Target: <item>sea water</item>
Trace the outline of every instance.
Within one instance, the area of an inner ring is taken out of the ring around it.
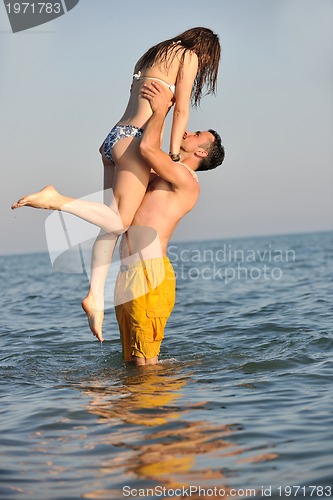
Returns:
[[[104,333],[105,341],[101,346],[89,331],[80,303],[89,285],[86,275],[54,272],[47,254],[0,256],[1,299],[0,306],[1,348],[0,499],[101,499],[182,497],[187,498],[329,498],[333,492],[333,417],[332,413],[333,321],[332,281],[333,273],[333,232],[309,234],[170,244],[169,255],[177,275],[177,302],[167,326],[158,367],[137,368],[123,364],[117,325],[112,307],[106,311]]]

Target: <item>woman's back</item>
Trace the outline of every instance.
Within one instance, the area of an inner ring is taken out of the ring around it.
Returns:
[[[170,88],[171,92],[174,93],[177,81],[181,72],[187,70],[186,66],[192,62],[196,63],[196,56],[193,52],[190,57],[185,58],[184,62],[181,62],[181,57],[183,50],[179,51],[179,47],[171,46],[168,53],[166,60],[161,61],[147,68],[139,69],[138,62],[135,66],[130,96],[126,109],[118,124],[129,124],[140,128],[145,126],[152,113],[150,105],[148,101],[140,96],[140,90],[146,79],[155,79],[163,83]]]

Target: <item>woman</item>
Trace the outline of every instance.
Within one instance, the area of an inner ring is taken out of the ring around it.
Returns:
[[[188,122],[190,102],[196,107],[200,102],[205,88],[208,93],[215,93],[220,55],[220,43],[217,35],[207,28],[197,27],[188,30],[175,37],[159,43],[148,50],[138,61],[135,66],[129,101],[123,115],[107,136],[100,149],[104,166],[104,205],[78,200],[70,202],[65,210],[103,228],[93,246],[90,287],[88,294],[82,302],[82,306],[87,315],[91,331],[97,338],[102,339],[102,325],[104,313],[104,287],[113,252],[118,236],[129,227],[146,191],[149,179],[150,170],[141,157],[139,150],[139,142],[146,124],[152,113],[149,102],[141,94],[141,88],[146,80],[157,80],[170,88],[170,98],[174,103],[174,108],[170,141],[170,156],[175,162],[180,160],[180,145]],[[26,198],[22,198],[12,209],[26,204]],[[46,196],[54,196],[49,191]],[[113,199],[109,196],[113,190]]]

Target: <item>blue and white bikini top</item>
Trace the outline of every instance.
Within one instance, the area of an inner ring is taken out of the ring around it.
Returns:
[[[158,78],[142,76],[141,73],[141,71],[138,71],[138,73],[134,74],[133,77],[134,80],[142,80],[147,79],[154,80],[160,82],[165,85],[170,89],[173,94],[175,93],[175,85],[170,85],[166,82]]]

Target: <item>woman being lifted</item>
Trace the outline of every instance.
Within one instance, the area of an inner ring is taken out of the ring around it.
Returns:
[[[104,314],[104,288],[114,249],[119,235],[125,232],[130,225],[146,191],[150,175],[150,168],[145,163],[140,154],[139,145],[145,126],[152,113],[149,101],[141,96],[141,89],[145,81],[152,80],[161,82],[170,89],[170,98],[174,105],[169,151],[172,161],[181,161],[180,146],[188,122],[190,104],[197,106],[200,102],[204,91],[215,94],[220,56],[220,45],[218,35],[208,28],[195,27],[150,48],[138,61],[135,66],[129,101],[123,115],[107,136],[100,149],[104,166],[104,204],[70,198],[57,192],[53,186],[48,186],[37,193],[20,199],[12,208],[28,206],[66,211],[100,227],[101,231],[94,244],[92,252],[90,290],[82,302],[82,306],[87,315],[90,328],[93,334],[102,342],[102,326]]]

